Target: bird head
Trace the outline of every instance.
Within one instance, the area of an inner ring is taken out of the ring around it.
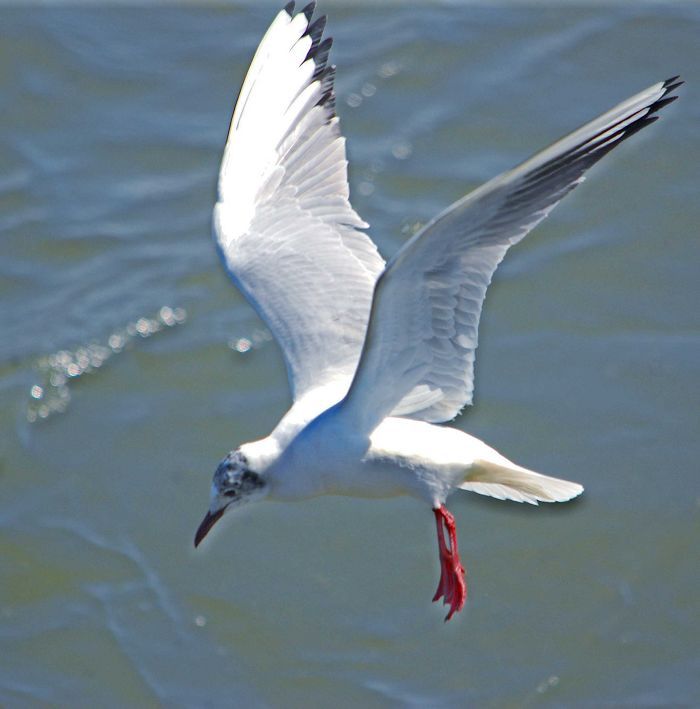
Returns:
[[[263,476],[249,467],[248,458],[238,449],[229,453],[219,464],[214,474],[212,483],[209,508],[195,535],[194,546],[198,546],[216,522],[229,510],[240,506],[248,502],[260,499],[267,495],[269,486]]]

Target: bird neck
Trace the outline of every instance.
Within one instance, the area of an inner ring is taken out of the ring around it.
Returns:
[[[264,477],[267,477],[267,472],[280,457],[282,450],[276,438],[272,434],[266,438],[240,445],[240,449],[247,459],[249,468]]]

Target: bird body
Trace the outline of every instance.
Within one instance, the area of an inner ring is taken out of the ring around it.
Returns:
[[[344,421],[342,407],[335,406],[324,412],[294,435],[286,444],[274,436],[240,446],[252,470],[264,470],[269,487],[268,497],[273,500],[292,501],[324,495],[339,495],[365,498],[414,497],[435,507],[445,503],[449,494],[458,488],[468,490],[476,484],[481,494],[535,504],[539,501],[565,501],[583,492],[580,485],[538,474],[516,465],[479,439],[458,429],[400,417],[386,417],[367,438],[356,434],[356,428]]]
[[[430,505],[436,519],[441,576],[435,597],[449,606],[448,619],[463,607],[466,597],[465,572],[458,555],[455,518],[444,507],[449,494],[458,489],[529,504],[566,501],[582,493],[582,485],[524,469],[470,434],[443,425],[471,403],[478,324],[487,287],[504,254],[550,213],[562,198],[583,181],[586,170],[632,134],[656,120],[656,113],[673,99],[678,77],[654,84],[456,202],[417,232],[386,265],[364,230],[369,227],[350,206],[344,141],[335,112],[334,67],[327,64],[331,41],[323,38],[325,16],[312,21],[314,3],[295,14],[292,2],[276,16],[254,56],[234,110],[222,161],[213,220],[214,234],[226,269],[279,342],[289,375],[294,404],[268,437],[237,447],[222,460],[214,475],[209,509],[194,538],[197,546],[224,512],[263,498],[293,501],[327,494],[375,498],[409,495]]]
[[[460,483],[476,452],[487,446],[471,436],[456,429],[434,426],[424,422],[388,416],[367,438],[354,434],[352,428],[346,426],[339,408],[333,408],[330,412],[322,414],[299,433],[267,470],[271,498],[289,500],[326,495],[339,495],[369,498],[383,498],[409,495],[433,505],[444,503],[447,495]]]

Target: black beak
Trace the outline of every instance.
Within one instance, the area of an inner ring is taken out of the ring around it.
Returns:
[[[214,513],[209,512],[208,511],[198,528],[195,535],[194,544],[195,548],[198,546],[211,529],[216,522],[223,516],[225,508],[222,508]]]

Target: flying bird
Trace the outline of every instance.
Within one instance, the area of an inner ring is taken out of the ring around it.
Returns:
[[[565,502],[584,490],[578,483],[543,475],[515,464],[482,441],[456,428],[437,425],[455,418],[472,400],[478,324],[487,287],[505,252],[545,218],[564,196],[583,181],[586,170],[634,133],[656,120],[658,111],[677,97],[669,94],[682,83],[676,77],[651,85],[519,165],[466,195],[426,224],[386,263],[365,231],[368,227],[350,205],[345,146],[335,109],[334,68],[328,61],[332,40],[323,38],[326,16],[313,20],[314,2],[296,14],[291,2],[275,18],[256,51],[235,106],[222,159],[212,228],[224,263],[232,279],[269,328],[283,352],[294,403],[268,437],[241,445],[222,459],[213,477],[209,508],[195,535],[196,547],[224,514],[249,502],[267,499],[295,501],[326,494],[376,498],[410,495],[430,505],[435,516],[441,574],[434,600],[449,606],[446,621],[463,608],[467,593],[464,570],[458,551],[455,520],[444,504],[449,494],[458,489],[516,502]]]

